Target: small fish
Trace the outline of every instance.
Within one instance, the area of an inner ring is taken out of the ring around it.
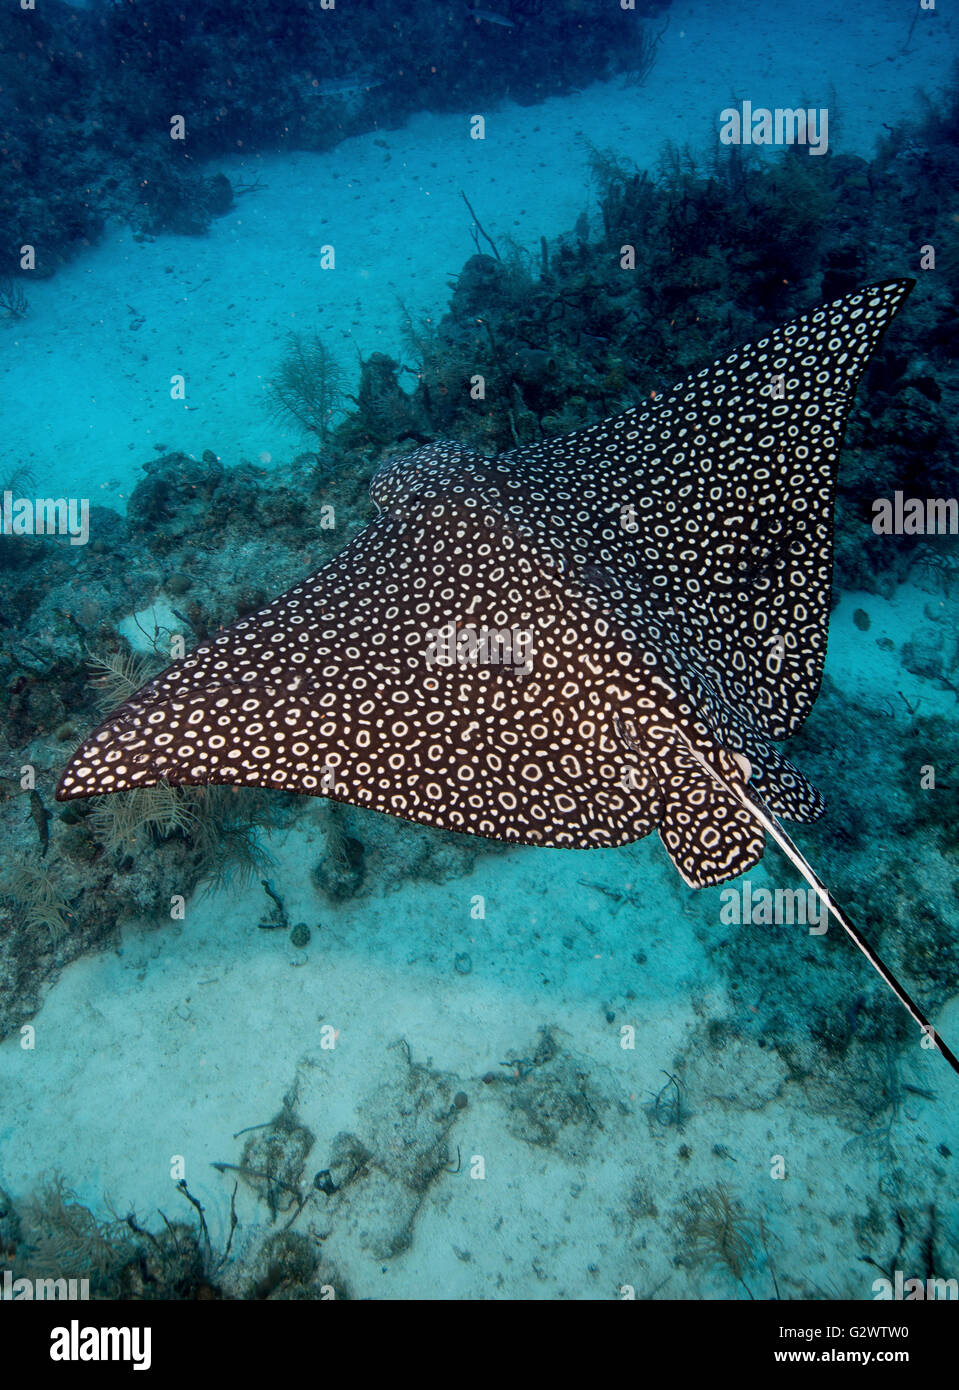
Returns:
[[[371,75],[356,74],[351,76],[325,79],[313,82],[310,89],[314,95],[329,96],[348,95],[366,91],[383,85],[383,80]]]
[[[512,29],[516,27],[515,23],[507,17],[496,12],[481,8],[469,8],[466,12],[478,22],[482,21],[502,27]]]
[[[29,792],[29,809],[28,814],[33,820],[37,830],[41,847],[41,857],[45,856],[48,847],[49,837],[48,823],[50,818],[50,813],[46,809],[38,792],[34,789]]]

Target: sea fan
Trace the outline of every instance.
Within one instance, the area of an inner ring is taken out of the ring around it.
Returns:
[[[91,673],[90,683],[96,691],[95,702],[100,712],[107,713],[124,702],[156,672],[156,663],[151,654],[139,654],[122,650],[100,656],[94,653],[88,653]]]
[[[0,281],[0,317],[5,317],[12,320],[22,320],[28,311],[29,305],[21,285],[9,277],[3,277]]]
[[[288,350],[269,386],[269,407],[272,417],[285,424],[290,416],[305,430],[316,433],[325,441],[328,435],[330,422],[342,399],[341,370],[332,353],[317,335],[309,339],[295,332],[290,338]]]
[[[245,888],[268,871],[274,862],[271,855],[260,843],[259,832],[261,825],[270,823],[274,808],[267,799],[250,793],[238,797],[235,786],[211,785],[204,787],[188,788],[197,817],[194,842],[200,856],[201,875],[206,891],[213,892],[229,884],[235,888]]]
[[[66,1185],[62,1177],[54,1177],[35,1197],[29,1208],[29,1252],[25,1264],[34,1275],[42,1277],[85,1277],[96,1283],[104,1280],[118,1269],[132,1253],[127,1231],[120,1220],[101,1222]]]
[[[31,852],[4,872],[2,892],[20,911],[27,925],[44,927],[49,931],[52,943],[56,944],[71,928],[72,913],[48,862],[35,852]]]
[[[738,1202],[731,1199],[724,1183],[717,1183],[716,1187],[699,1194],[687,1226],[687,1234],[692,1252],[707,1262],[724,1264],[752,1298],[752,1294],[743,1276],[754,1260],[752,1226]]]
[[[94,837],[111,853],[123,855],[142,849],[150,842],[167,838],[178,831],[189,837],[196,832],[199,818],[189,789],[172,787],[162,782],[154,786],[139,788],[95,798],[90,822]]]

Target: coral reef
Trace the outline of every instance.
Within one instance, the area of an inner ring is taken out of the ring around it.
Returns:
[[[364,846],[359,838],[347,833],[343,809],[332,802],[324,807],[323,821],[325,832],[325,847],[323,856],[313,870],[313,882],[320,892],[334,902],[355,896],[364,880]]]
[[[950,144],[959,79],[954,90],[917,125],[891,131],[872,162],[844,154],[811,161],[794,147],[766,160],[732,145],[706,161],[667,145],[654,176],[609,151],[586,146],[598,198],[599,235],[585,213],[572,233],[543,246],[539,261],[507,244],[501,257],[477,250],[458,275],[446,315],[416,322],[404,309],[404,341],[417,381],[410,397],[399,389],[396,362],[370,360],[352,413],[333,432],[331,446],[353,460],[359,451],[384,457],[384,442],[453,437],[483,453],[572,431],[637,403],[727,348],[731,339],[754,340],[803,306],[915,264],[914,206],[921,203],[929,240],[946,249],[955,238],[954,154]],[[954,425],[942,398],[955,381],[955,346],[945,325],[956,321],[957,279],[945,269],[922,279],[922,295],[897,327],[894,348],[883,346],[874,359],[848,428],[837,502],[836,571],[839,586],[888,593],[931,553],[925,537],[874,536],[869,499],[913,486],[930,495],[954,496],[958,490]],[[626,271],[620,265],[623,246],[634,248],[634,266]]]
[[[54,1177],[34,1197],[29,1209],[28,1224],[29,1267],[40,1277],[85,1277],[90,1279],[92,1289],[100,1291],[107,1279],[129,1259],[131,1253],[130,1230],[118,1219],[100,1221],[78,1198],[61,1177]]]
[[[456,1078],[415,1060],[407,1043],[403,1040],[389,1049],[380,1083],[361,1105],[361,1138],[340,1132],[331,1142],[327,1167],[315,1176],[316,1201],[321,1202],[318,1230],[354,1230],[359,1246],[376,1260],[391,1259],[405,1252],[412,1244],[416,1222],[432,1190],[445,1172],[458,1171],[451,1135],[463,1111],[453,1102],[459,1088]]]
[[[324,1260],[316,1242],[288,1229],[256,1238],[241,1264],[230,1259],[238,1222],[232,1202],[230,1230],[224,1248],[213,1246],[202,1205],[181,1180],[175,1187],[196,1213],[194,1224],[169,1219],[161,1210],[158,1230],[141,1223],[134,1212],[100,1218],[78,1198],[61,1175],[53,1176],[19,1207],[0,1191],[0,1239],[14,1279],[54,1280],[87,1279],[91,1298],[132,1300],[309,1299],[350,1297],[347,1285]]]
[[[390,0],[369,0],[343,25],[321,23],[312,0],[295,0],[262,13],[250,0],[224,7],[218,0],[198,0],[171,21],[166,0],[115,0],[93,7],[50,0],[42,6],[7,9],[0,14],[0,85],[11,114],[3,131],[8,173],[0,216],[0,241],[7,259],[0,274],[14,272],[13,255],[27,227],[38,250],[37,273],[48,275],[78,248],[95,240],[110,218],[131,222],[143,237],[162,231],[199,235],[231,206],[236,192],[222,172],[201,166],[238,149],[326,149],[361,131],[394,126],[416,110],[461,110],[464,103],[491,102],[508,94],[521,102],[538,101],[613,71],[648,70],[654,54],[635,51],[636,16],[612,7],[601,15],[570,16],[566,6],[530,6],[522,0],[503,0],[511,25],[509,45],[496,25],[478,24],[467,7],[451,10],[442,26],[419,8],[397,10]],[[187,141],[166,139],[160,154],[157,139],[170,133],[172,114],[185,112]],[[656,15],[669,0],[638,0],[637,12]],[[383,33],[389,33],[389,60],[384,55]]]
[[[257,1127],[246,1141],[238,1171],[266,1203],[272,1220],[281,1212],[289,1211],[298,1201],[302,1206],[301,1184],[306,1160],[315,1142],[313,1134],[297,1118],[292,1104],[289,1100],[267,1125]]]
[[[349,1298],[347,1285],[323,1262],[320,1247],[308,1237],[294,1231],[281,1231],[264,1242],[257,1253],[240,1296],[252,1299],[277,1301]]]
[[[13,864],[6,864],[0,885],[6,897],[11,900],[27,927],[41,927],[47,930],[54,945],[71,929],[72,913],[64,891],[59,882],[56,870],[34,851]]]
[[[188,1299],[217,1296],[210,1284],[216,1263],[204,1224],[199,1229],[164,1218],[164,1229],[157,1234],[141,1226],[132,1212],[123,1218],[115,1213],[102,1220],[67,1185],[62,1175],[51,1177],[18,1211],[20,1235],[12,1260],[13,1278],[88,1280],[91,1298]]]

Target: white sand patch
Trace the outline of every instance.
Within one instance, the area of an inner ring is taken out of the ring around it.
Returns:
[[[830,620],[827,672],[854,699],[874,707],[881,718],[905,727],[913,712],[924,716],[939,714],[955,717],[957,695],[935,680],[916,675],[901,664],[902,646],[916,636],[917,628],[945,623],[955,612],[955,604],[909,583],[900,585],[890,599],[871,593],[845,592]],[[856,624],[854,614],[865,613],[870,623],[865,631]]]
[[[135,652],[146,652],[169,651],[171,634],[182,631],[184,624],[177,616],[165,595],[160,595],[151,604],[121,620],[118,624],[118,630]]]

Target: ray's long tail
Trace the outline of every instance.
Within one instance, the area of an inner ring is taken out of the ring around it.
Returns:
[[[832,900],[825,886],[775,816],[745,794],[741,787],[721,776],[682,735],[692,755],[714,780],[738,799],[744,807],[763,827],[802,876],[816,892],[825,909],[835,919],[892,991],[919,1027],[923,1034],[939,1051],[957,1075],[959,1075],[959,1059],[936,1031],[892,972],[858,930],[846,917]]]

